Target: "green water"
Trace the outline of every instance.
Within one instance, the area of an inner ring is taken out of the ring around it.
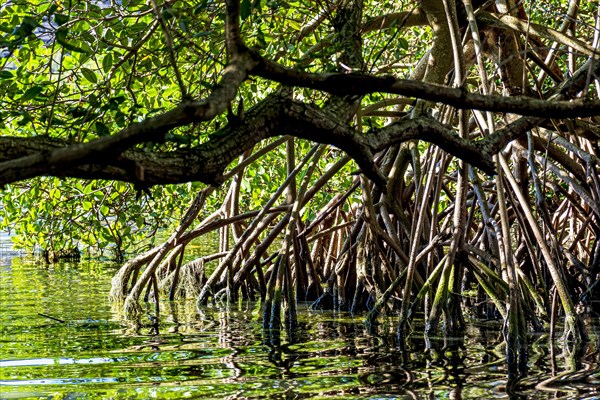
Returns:
[[[136,330],[123,323],[117,307],[113,309],[107,299],[113,266],[90,264],[46,266],[14,259],[11,265],[0,265],[0,398],[92,399],[235,398],[400,398],[404,399],[437,398],[459,399],[466,398],[596,398],[600,397],[600,336],[593,326],[591,343],[576,348],[557,341],[552,347],[546,335],[531,336],[528,374],[518,383],[515,396],[506,394],[506,371],[498,324],[472,324],[463,339],[433,340],[430,344],[437,350],[426,350],[422,335],[415,332],[409,340],[410,352],[398,351],[393,320],[383,321],[376,335],[368,334],[361,319],[327,312],[313,312],[300,305],[298,328],[291,334],[282,333],[279,341],[265,334],[261,328],[259,304],[243,303],[226,310],[207,308],[199,315],[192,303],[163,303],[158,329],[148,326]],[[59,322],[38,314],[50,316],[66,322]]]

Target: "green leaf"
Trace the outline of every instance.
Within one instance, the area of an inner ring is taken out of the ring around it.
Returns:
[[[118,110],[115,116],[115,121],[120,128],[121,126],[121,128],[125,126],[126,122],[125,120],[126,116],[123,112],[119,111]]]
[[[48,5],[48,9],[47,7],[46,12],[50,15],[54,13],[58,8],[57,4],[51,3],[53,4]],[[43,10],[39,9],[40,12]],[[43,7],[43,4],[42,5]]]
[[[402,49],[407,50],[409,45],[407,40],[403,38],[399,38],[399,45]]]
[[[86,186],[83,191],[84,194],[88,194],[92,191],[93,187],[93,182],[91,182],[87,185]]]
[[[128,28],[133,32],[140,32],[144,31],[148,29],[148,25],[146,23],[140,22],[132,25]],[[163,15],[165,15],[164,12]]]
[[[10,71],[6,70],[2,70],[1,72],[0,70],[0,79],[5,80],[11,79],[14,78],[13,73]]]
[[[49,193],[49,197],[52,199],[56,200],[60,198],[60,193],[58,189],[56,188],[52,188]]]
[[[27,124],[32,121],[32,118],[30,114],[26,112],[25,112],[22,117],[23,118],[16,122],[18,126],[23,126]]]
[[[104,72],[107,73],[109,72],[113,64],[113,60],[112,53],[107,53],[103,59],[102,62],[102,67]]]
[[[68,28],[62,27],[57,30],[55,37],[56,41],[67,50],[74,52],[84,53],[88,54],[88,51],[66,40],[69,32]]]
[[[58,13],[54,15],[54,21],[55,21],[57,25],[61,26],[68,22],[69,18],[69,16],[64,14],[60,14]]]
[[[240,7],[240,15],[242,20],[246,19],[250,16],[252,8],[251,1],[249,0],[242,0]]]
[[[98,80],[95,73],[91,70],[87,68],[81,68],[81,72],[84,77],[89,81],[94,84],[98,82]]]
[[[213,31],[201,31],[193,34],[193,37],[196,38],[212,35]]]
[[[88,102],[92,107],[96,107],[99,105],[99,101],[97,97],[97,96],[92,93],[88,97]]]
[[[104,239],[110,243],[114,242],[114,238],[113,237],[108,229],[103,229],[101,233],[101,234]]]
[[[163,18],[166,20],[173,18],[176,16],[176,12],[172,9],[170,8],[166,8],[162,13]]]
[[[180,19],[178,25],[182,32],[188,33],[189,31],[188,27],[188,23],[186,19],[185,18],[181,18],[183,19]]]
[[[206,8],[208,4],[208,0],[202,0],[198,6],[194,9],[194,13],[195,15],[199,14],[206,9]]]
[[[301,26],[298,22],[291,19],[289,19],[285,22],[295,30],[299,31],[301,30]]]
[[[30,88],[21,96],[20,100],[23,101],[28,101],[33,99],[44,90],[44,88],[40,86],[34,86]]]
[[[18,41],[23,39],[30,35],[38,25],[38,22],[34,19],[28,16],[25,16],[22,21],[21,24],[14,29],[13,33],[17,38],[16,40]]]
[[[95,130],[98,136],[105,136],[110,135],[110,131],[108,127],[103,123],[99,121],[96,121],[95,124]]]

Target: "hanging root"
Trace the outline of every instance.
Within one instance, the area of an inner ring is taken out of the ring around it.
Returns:
[[[198,296],[200,288],[204,285],[207,279],[205,275],[205,266],[206,258],[202,257],[188,262],[180,267],[179,275],[177,279],[175,279],[177,271],[173,270],[168,276],[160,282],[160,291],[165,294],[174,292],[174,297],[179,298],[195,298]]]
[[[198,290],[206,281],[204,259],[198,259],[185,264],[182,270],[182,274],[180,284],[182,293],[181,296],[185,298],[195,298],[198,294]]]

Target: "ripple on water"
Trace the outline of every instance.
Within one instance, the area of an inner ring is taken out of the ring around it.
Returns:
[[[371,398],[375,399],[454,398],[506,398],[506,374],[499,330],[487,327],[472,327],[464,339],[432,341],[432,348],[426,351],[424,339],[416,333],[411,338],[408,352],[398,351],[393,320],[384,320],[377,335],[368,334],[360,318],[324,312],[311,312],[300,306],[299,324],[290,337],[284,331],[279,341],[264,335],[259,320],[261,313],[258,304],[244,303],[234,310],[206,309],[201,317],[194,313],[195,306],[185,303],[164,303],[158,330],[149,327],[133,330],[119,320],[120,316],[106,300],[113,268],[89,267],[84,264],[42,267],[17,261],[0,273],[0,391],[2,398],[108,398],[112,399],[181,398]],[[530,398],[593,398],[600,395],[599,336],[596,332],[585,349],[570,349],[560,345],[550,348],[546,336],[531,337],[529,372],[517,385],[517,393]],[[39,314],[61,319],[62,323]]]

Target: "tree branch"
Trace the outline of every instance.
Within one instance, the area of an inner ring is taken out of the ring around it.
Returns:
[[[588,44],[576,38],[567,35],[561,32],[548,27],[537,24],[530,21],[524,21],[518,18],[506,14],[498,15],[487,12],[480,12],[477,16],[477,20],[483,26],[491,26],[506,30],[516,31],[526,35],[531,35],[538,38],[542,38],[562,44],[591,57],[597,58],[598,54],[596,50]]]
[[[372,154],[395,141],[419,139],[436,144],[455,156],[490,173],[489,156],[498,152],[509,142],[522,135],[549,115],[553,118],[569,118],[600,115],[600,101],[563,101],[577,95],[589,81],[588,74],[600,75],[600,60],[591,60],[576,73],[548,94],[551,100],[541,100],[524,97],[485,96],[439,85],[364,74],[314,74],[286,68],[263,58],[256,52],[243,46],[236,30],[238,1],[230,0],[228,4],[229,38],[237,46],[223,72],[221,81],[206,99],[182,104],[172,110],[130,126],[113,135],[103,137],[84,143],[75,144],[47,139],[3,138],[1,143],[5,150],[0,163],[0,185],[44,175],[116,179],[148,185],[183,182],[195,180],[216,184],[222,182],[222,173],[234,157],[265,138],[289,133],[299,137],[337,146],[352,156],[367,175],[376,182],[381,182],[382,177],[373,165]],[[362,95],[375,92],[387,92],[444,103],[459,108],[515,113],[535,117],[520,120],[478,143],[458,139],[450,129],[437,125],[432,121],[402,121],[362,137],[346,124],[316,107],[285,99],[287,107],[267,99],[253,108],[255,115],[253,119],[247,118],[241,126],[228,127],[206,143],[187,152],[155,153],[152,159],[131,148],[143,142],[161,142],[169,130],[196,122],[210,120],[224,111],[236,95],[238,87],[252,73],[284,84],[321,90],[337,95]]]
[[[243,48],[243,42],[241,37],[239,21],[240,17],[240,0],[226,0],[226,14],[225,18],[226,26],[225,36],[227,51],[230,58],[241,51],[239,50]]]
[[[476,109],[486,111],[512,113],[526,116],[543,117],[551,116],[556,119],[565,118],[580,118],[600,115],[600,100],[577,100],[573,101],[543,100],[522,96],[510,96],[484,95],[468,92],[463,89],[411,80],[397,79],[392,76],[375,76],[367,74],[328,73],[318,74],[305,72],[284,67],[271,61],[265,59],[250,49],[258,63],[251,73],[290,86],[305,87],[323,91],[337,95],[364,95],[377,92],[396,94],[408,97],[413,97],[445,104],[461,109]],[[600,75],[600,60],[593,60],[593,75]]]
[[[208,141],[190,149],[150,153],[137,149],[126,150],[118,157],[108,157],[112,150],[97,152],[85,159],[80,153],[89,154],[88,150],[80,144],[72,145],[65,141],[46,137],[25,138],[17,137],[0,137],[0,166],[18,162],[21,166],[19,174],[0,174],[1,185],[36,176],[51,176],[93,179],[111,179],[129,182],[145,187],[160,184],[196,181],[217,185],[224,181],[224,172],[230,163],[240,154],[265,139],[287,134],[317,142],[336,146],[354,158],[365,175],[377,183],[386,182],[374,166],[373,154],[391,145],[414,139],[424,140],[439,146],[453,155],[491,174],[494,168],[489,150],[490,146],[460,138],[451,129],[428,117],[402,120],[383,128],[360,133],[338,118],[317,107],[277,95],[271,95],[247,112],[243,124],[229,125],[211,135]],[[60,164],[58,158],[53,158],[52,168],[41,168],[36,162],[30,166],[24,161],[37,158],[39,154],[62,154],[68,150],[72,157],[64,160],[65,164]],[[75,164],[72,159],[81,160]]]
[[[428,22],[425,14],[419,9],[412,11],[405,11],[392,13],[378,16],[370,19],[363,25],[362,30],[364,33],[379,30],[383,30],[391,27],[395,27],[399,26],[405,28],[409,27],[426,25]]]

